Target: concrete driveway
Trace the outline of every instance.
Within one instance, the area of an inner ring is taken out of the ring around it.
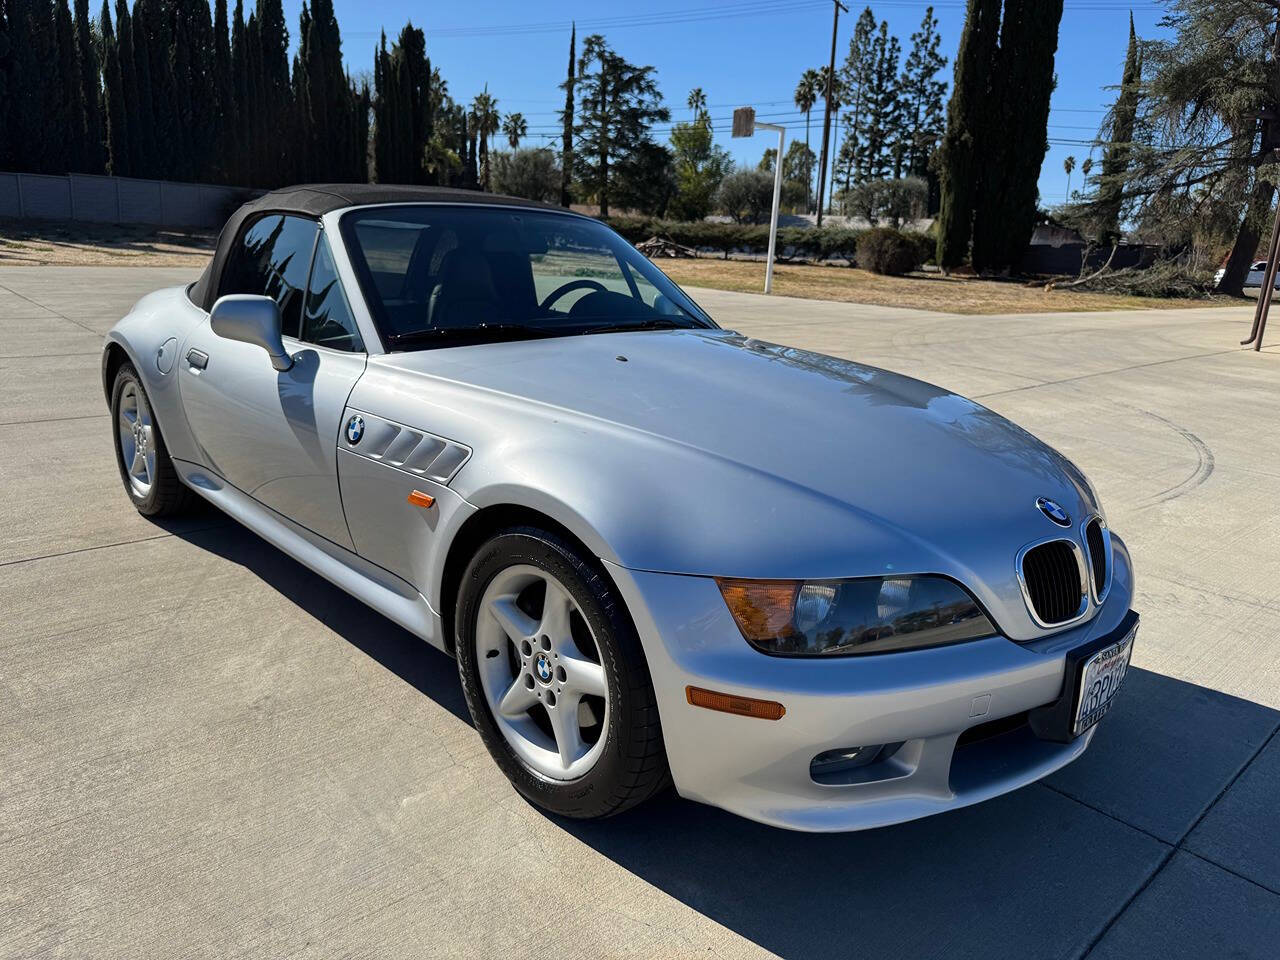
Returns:
[[[1088,472],[1136,560],[1143,625],[1126,688],[1086,757],[1047,781],[983,805],[900,827],[835,837],[785,834],[670,796],[609,822],[582,824],[552,820],[525,804],[498,773],[469,725],[453,664],[211,510],[177,525],[138,518],[119,486],[98,369],[101,334],[146,290],[191,278],[187,270],[134,268],[0,268],[0,955],[19,957],[535,956],[1034,957],[1275,957],[1280,934],[1280,355],[1236,349],[1248,326],[1248,310],[968,317],[695,291],[721,323],[761,337],[892,367],[977,397],[1060,448]]]

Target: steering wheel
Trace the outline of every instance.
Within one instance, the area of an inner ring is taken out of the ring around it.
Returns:
[[[565,295],[576,290],[588,289],[599,292],[608,292],[607,288],[597,280],[589,279],[577,279],[567,282],[554,290],[540,303],[540,309],[545,310],[549,309],[550,305]]]

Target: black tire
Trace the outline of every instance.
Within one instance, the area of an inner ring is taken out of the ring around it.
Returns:
[[[118,371],[112,388],[111,411],[113,443],[118,467],[125,490],[138,512],[149,517],[175,516],[189,511],[195,502],[197,496],[181,482],[173,465],[144,385],[132,364],[125,361]],[[119,425],[122,395],[131,384],[151,410],[155,468],[150,488],[145,495],[140,495],[131,482],[128,467],[125,462]]]
[[[641,643],[618,594],[594,561],[560,535],[532,527],[515,527],[498,532],[480,547],[462,577],[455,609],[456,654],[463,689],[477,732],[502,771],[526,799],[552,813],[572,818],[591,819],[615,815],[642,802],[670,785],[670,778],[654,692]],[[533,769],[519,757],[498,728],[482,688],[477,661],[475,634],[481,599],[490,581],[506,567],[528,564],[551,574],[568,589],[594,635],[610,698],[604,749],[590,770],[575,780],[552,780]]]

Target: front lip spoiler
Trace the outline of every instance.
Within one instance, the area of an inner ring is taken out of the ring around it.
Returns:
[[[1102,636],[1087,642],[1066,652],[1062,688],[1056,700],[1028,712],[1028,721],[1034,734],[1040,739],[1061,743],[1069,743],[1077,739],[1072,733],[1072,723],[1075,706],[1075,692],[1078,677],[1083,664],[1094,654],[1120,641],[1139,624],[1139,614],[1131,608],[1115,629]]]

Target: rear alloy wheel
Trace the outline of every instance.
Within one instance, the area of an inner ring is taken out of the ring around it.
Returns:
[[[640,802],[667,784],[668,776],[653,692],[639,640],[611,584],[569,543],[547,531],[519,528],[501,532],[482,546],[463,577],[457,608],[459,670],[472,716],[487,748],[514,785],[531,801],[555,813],[582,818],[608,816]]]
[[[145,390],[132,364],[126,363],[119,368],[112,390],[112,413],[114,424],[114,444],[118,465],[126,491],[139,512],[148,517],[181,514],[191,506],[194,496],[180,480],[170,458]]]

